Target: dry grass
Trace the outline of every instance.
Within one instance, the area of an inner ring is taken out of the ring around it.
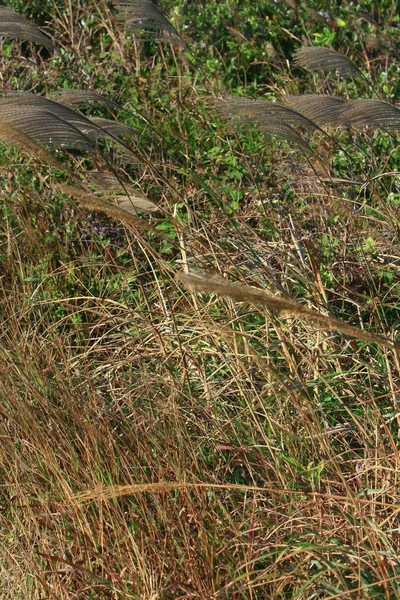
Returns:
[[[265,327],[243,328],[249,311],[240,314],[231,301],[182,293],[171,278],[158,283],[150,277],[142,287],[147,306],[121,303],[121,291],[53,300],[35,300],[36,293],[21,296],[15,288],[3,287],[3,314],[8,315],[2,334],[1,366],[2,412],[2,546],[5,598],[26,597],[172,598],[199,597],[308,597],[317,592],[327,598],[370,593],[367,586],[379,597],[395,597],[398,538],[397,526],[398,450],[389,413],[397,415],[395,395],[399,372],[390,350],[356,346],[294,321],[281,321],[255,307],[250,310],[265,320]],[[50,325],[52,308],[62,302],[68,313]],[[70,273],[72,264],[66,264],[58,270],[58,286]],[[120,269],[122,289],[132,268]],[[79,314],[86,315],[79,325],[73,325]],[[110,260],[102,269],[115,270]]]
[[[326,178],[327,160],[319,177],[316,161],[261,144],[253,163],[235,135],[217,120],[215,138],[226,140],[227,154],[247,171],[235,184],[244,191],[240,207],[232,210],[222,185],[224,164],[209,177],[200,163],[183,168],[189,147],[175,152],[167,145],[139,149],[121,142],[129,156],[144,159],[133,167],[93,142],[87,154],[64,156],[64,146],[47,169],[34,161],[35,141],[27,149],[30,159],[5,151],[1,174],[5,200],[1,225],[0,422],[0,590],[2,599],[223,599],[400,598],[399,529],[399,365],[395,280],[385,287],[381,269],[399,273],[397,208],[386,200],[396,185],[369,176],[356,194]],[[163,216],[136,216],[135,206],[117,206],[75,185],[106,166],[126,182],[137,168],[137,186],[144,188]],[[199,112],[199,130],[205,130],[211,113],[201,105],[203,92],[193,85],[185,100],[193,113]],[[65,132],[81,139],[88,122],[63,108]],[[178,71],[177,95],[188,64],[159,48],[162,69],[171,62]],[[117,223],[64,201],[59,190],[125,224]],[[156,131],[170,121],[169,106],[146,116]],[[176,113],[176,130],[184,139],[188,116],[181,107]],[[337,245],[322,252],[317,240],[324,235]],[[256,171],[267,157],[271,172],[261,179]],[[216,279],[193,274],[196,269],[220,274]],[[43,124],[43,108],[30,113]],[[155,102],[150,78],[146,99]],[[4,124],[4,135],[22,137]],[[318,150],[331,150],[325,138]],[[46,163],[46,150],[37,158]],[[129,52],[121,40],[121,54]]]

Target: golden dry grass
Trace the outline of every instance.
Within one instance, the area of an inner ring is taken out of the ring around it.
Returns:
[[[109,150],[115,140],[91,141],[83,153],[66,154],[64,145],[48,161],[48,152],[5,122],[0,122],[4,142],[23,147],[29,159],[10,149],[2,151],[1,183],[5,198],[0,226],[0,439],[0,596],[6,600],[33,599],[206,600],[399,598],[399,409],[400,369],[398,349],[398,209],[395,179],[386,158],[377,154],[366,164],[365,155],[377,140],[365,133],[358,171],[349,154],[356,151],[343,133],[308,140],[320,155],[305,157],[261,140],[253,132],[242,138],[204,104],[204,96],[212,92],[208,75],[200,84],[180,50],[160,46],[150,60],[113,31],[113,17],[107,14],[91,33],[98,43],[98,30],[110,34],[106,72],[117,94],[136,65],[142,147],[120,143],[126,153]],[[113,204],[80,186],[99,170],[145,190],[160,212],[137,217],[133,206]],[[89,14],[80,3],[72,13],[52,6],[64,53],[70,42],[93,60],[78,21]],[[63,132],[86,144],[91,121],[59,106],[64,119]],[[350,172],[336,174],[328,156],[335,150]],[[48,88],[55,87],[61,63],[47,64]],[[30,116],[44,124],[48,108],[34,108]],[[4,79],[14,81],[14,65],[4,60]],[[285,84],[295,96],[302,84],[288,78]],[[71,55],[69,67],[90,71]],[[172,67],[178,75],[166,83],[162,78]],[[395,156],[395,139],[383,140]],[[127,104],[127,120],[138,117]],[[22,125],[32,126],[28,108]],[[79,203],[66,203],[61,191]]]

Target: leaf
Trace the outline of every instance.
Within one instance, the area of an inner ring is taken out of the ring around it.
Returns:
[[[1,5],[0,6],[0,35],[4,36],[11,39],[18,39],[24,41],[28,41],[40,44],[44,46],[49,50],[53,50],[54,46],[51,40],[47,37],[38,29],[34,26],[24,17],[13,10]]]
[[[150,30],[148,36],[159,41],[166,41],[175,44],[181,44],[182,40],[176,30],[165,16],[151,0],[114,0],[120,9],[117,18],[118,22],[124,26],[127,32],[134,32],[138,30]],[[159,32],[167,32],[168,35],[163,34]]]
[[[345,78],[358,77],[365,79],[361,72],[355,64],[346,56],[330,48],[310,46],[304,46],[296,51],[294,59],[296,65],[302,67],[307,70],[313,71],[317,70],[325,72],[337,71],[339,75]]]

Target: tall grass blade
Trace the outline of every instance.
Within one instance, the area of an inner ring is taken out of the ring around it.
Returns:
[[[368,342],[376,343],[391,349],[395,348],[400,350],[400,342],[394,342],[383,336],[359,329],[340,320],[327,316],[306,308],[291,300],[284,299],[270,294],[262,290],[248,286],[228,282],[221,278],[207,276],[203,274],[193,274],[180,272],[175,275],[177,280],[185,284],[189,289],[209,293],[214,293],[231,298],[236,301],[262,305],[269,309],[284,312],[286,316],[303,318],[324,330],[334,330],[346,335],[358,338]]]
[[[114,0],[118,6],[119,10],[117,18],[118,22],[123,26],[127,32],[133,33],[139,30],[147,31],[147,36],[158,41],[166,41],[175,44],[181,44],[182,41],[177,31],[152,0]]]
[[[312,130],[318,129],[317,125],[305,116],[291,108],[278,103],[269,102],[261,100],[255,100],[247,98],[239,98],[231,97],[225,100],[214,101],[215,106],[226,116],[241,124],[253,124],[260,132],[270,135],[274,135],[298,146],[304,150],[310,150],[309,146],[299,133],[293,129],[292,125],[303,127]]]
[[[117,103],[104,96],[90,90],[74,89],[62,89],[52,93],[50,98],[62,104],[69,105],[85,103],[87,102],[101,104],[111,109],[121,109],[121,106]]]
[[[390,130],[400,130],[400,109],[390,103],[377,99],[365,99],[347,100],[333,96],[321,95],[304,95],[302,96],[289,96],[285,99],[287,104],[311,119],[320,126],[327,125],[339,126],[370,127],[377,129]]]
[[[47,151],[26,134],[20,131],[14,126],[7,122],[0,122],[0,141],[5,144],[14,146],[22,153],[30,157],[38,160],[44,164],[62,171],[66,170],[65,166]]]
[[[96,127],[91,120],[69,107],[43,96],[27,92],[17,92],[13,91],[4,93],[0,99],[0,108],[1,114],[7,114],[12,118],[13,112],[21,114],[25,111],[27,124],[31,115],[37,118],[41,113],[44,126],[46,118],[51,118],[51,114],[59,119],[58,124],[62,127],[62,123],[72,126],[76,131],[80,131],[87,138],[87,133]],[[57,136],[57,128],[55,127],[53,131],[53,136]],[[88,145],[91,145],[90,140],[87,140]]]
[[[225,102],[225,112],[231,116],[244,116],[261,121],[266,120],[270,117],[277,119],[287,124],[302,127],[313,130],[319,127],[309,118],[293,108],[277,102],[271,102],[264,100],[258,100],[249,98],[235,97],[231,96],[227,100],[221,101],[221,107]]]
[[[34,26],[24,17],[13,10],[4,6],[0,5],[0,35],[12,39],[17,39],[23,41],[27,41],[40,44],[50,50],[54,50],[54,43],[38,29]]]
[[[119,136],[121,135],[132,136],[136,138],[138,137],[138,133],[131,127],[120,122],[104,118],[96,117],[90,117],[90,121],[95,125],[95,130],[91,133],[96,137],[103,137],[106,135],[110,134],[113,136]]]
[[[377,99],[360,99],[348,101],[348,109],[344,116],[349,125],[361,127],[370,127],[378,129],[391,130],[400,130],[400,109],[393,105]]]
[[[305,95],[298,96],[286,96],[285,103],[293,109],[300,112],[321,127],[325,125],[331,125],[336,126],[345,124],[344,114],[348,108],[348,102],[344,99],[337,97],[325,95]]]
[[[93,144],[89,137],[72,124],[52,113],[34,106],[30,107],[10,105],[2,106],[0,101],[0,123],[10,124],[26,136],[38,143],[43,144],[49,148],[89,150],[93,149]]]
[[[160,234],[152,226],[136,216],[136,210],[131,206],[127,206],[121,207],[111,203],[89,192],[72,186],[62,185],[57,186],[64,194],[77,200],[83,204],[88,208],[103,212],[109,216],[116,219],[139,228],[154,232]]]
[[[27,135],[31,135],[36,141],[45,143],[47,146],[68,149],[77,148],[90,151],[95,149],[94,140],[104,137],[110,140],[122,149],[125,155],[127,155],[137,163],[139,158],[128,146],[120,141],[116,136],[123,135],[137,135],[133,129],[116,121],[96,118],[90,119],[70,107],[43,96],[27,92],[17,92],[13,91],[5,93],[0,98],[0,111],[5,119],[11,119],[11,123],[18,119],[18,128]]]
[[[314,71],[330,72],[335,71],[342,77],[347,78],[357,77],[365,79],[363,75],[356,65],[346,56],[330,48],[309,46],[304,46],[296,51],[294,60],[296,65],[302,67],[307,70]]]
[[[140,194],[130,185],[122,181],[112,173],[105,172],[93,171],[88,174],[88,180],[97,189],[97,193],[103,194],[115,200],[120,208],[128,212],[132,212],[132,208],[139,212],[152,212],[158,210],[158,206]]]

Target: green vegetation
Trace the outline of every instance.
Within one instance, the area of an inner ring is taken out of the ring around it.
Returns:
[[[0,350],[0,596],[6,600],[39,599],[312,599],[400,598],[399,520],[400,426],[399,278],[400,150],[400,21],[395,0],[326,3],[264,0],[167,0],[159,11],[151,1],[9,0],[0,10],[0,52],[2,87],[0,98],[0,267],[1,307]]]

